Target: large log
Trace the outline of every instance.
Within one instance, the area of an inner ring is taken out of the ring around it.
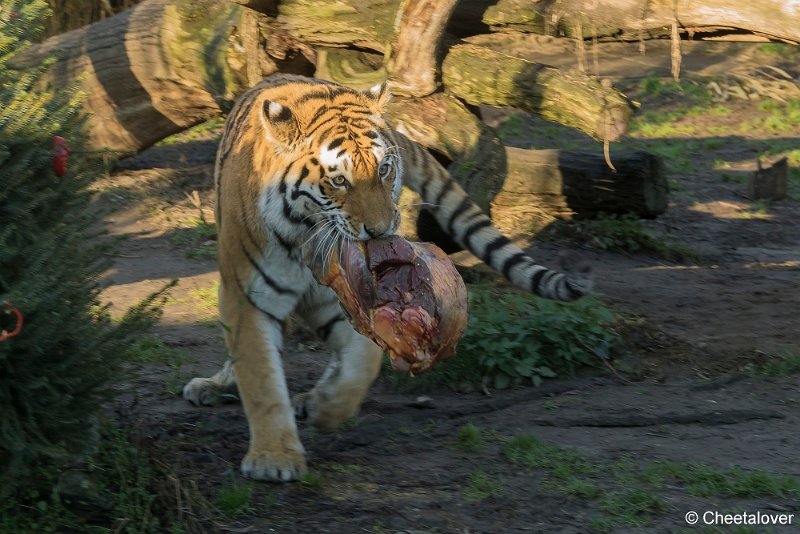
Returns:
[[[56,87],[67,87],[79,83],[86,95],[85,109],[89,112],[90,145],[124,152],[141,150],[163,138],[222,113],[222,102],[235,96],[240,79],[229,65],[228,54],[236,54],[235,47],[227,47],[232,21],[241,9],[236,4],[215,2],[208,0],[147,0],[122,13],[77,30],[56,36],[30,48],[15,58],[12,67],[22,69],[41,64],[46,58],[55,56],[56,60],[42,80]]]
[[[585,39],[601,36],[612,36],[636,40],[643,37],[668,35],[673,21],[677,20],[680,29],[688,33],[729,31],[750,33],[771,39],[800,44],[800,11],[796,3],[783,0],[750,0],[746,2],[735,0],[678,1],[672,0],[596,0],[590,3],[583,0],[501,0],[485,12],[484,21],[493,30],[512,30],[559,36],[579,37]]]
[[[633,108],[624,95],[600,82],[583,75],[567,72],[473,44],[462,44],[451,48],[442,67],[443,82],[447,90],[471,104],[486,104],[498,106],[508,106],[534,112],[546,119],[576,128],[599,140],[613,141],[619,139],[626,130]]]
[[[399,6],[401,0],[372,0],[368,3],[361,0],[282,0],[278,7],[277,23],[298,39],[315,46],[364,48],[384,53],[393,35],[393,27]]]
[[[531,223],[549,218],[593,217],[600,213],[619,214],[632,213],[644,218],[652,218],[663,213],[667,208],[668,184],[659,159],[650,153],[639,151],[612,155],[616,173],[610,170],[601,154],[555,150],[529,150],[507,147],[507,178],[492,204],[492,217],[503,230],[510,233],[531,229]]]
[[[447,22],[458,0],[403,0],[398,15],[398,20],[395,27],[393,42],[386,66],[394,93],[409,96],[424,96],[432,93],[436,90],[438,69],[437,53]]]
[[[430,150],[471,197],[475,203],[488,213],[494,195],[499,191],[505,177],[506,168],[505,153],[501,142],[494,131],[479,119],[457,99],[447,94],[438,93],[422,98],[394,98],[389,105],[388,114],[390,121],[401,133]],[[400,206],[403,215],[401,233],[409,238],[435,242],[447,250],[452,246],[432,217],[426,212],[420,196],[406,188],[401,197]]]

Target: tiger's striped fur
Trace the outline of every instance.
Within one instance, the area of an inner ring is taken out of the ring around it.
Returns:
[[[439,223],[459,242],[518,285],[544,297],[570,301],[588,292],[591,283],[587,272],[564,275],[538,265],[502,235],[445,170],[428,152],[388,126],[382,115],[389,96],[385,84],[363,92],[327,82],[289,75],[278,75],[266,79],[245,94],[230,113],[218,151],[215,168],[220,282],[219,306],[230,360],[216,376],[194,379],[184,387],[184,396],[196,404],[213,404],[221,392],[238,387],[250,428],[250,447],[242,463],[242,472],[251,478],[287,481],[295,479],[306,470],[303,447],[297,436],[295,417],[308,417],[317,428],[334,428],[355,414],[380,368],[381,351],[374,343],[355,332],[343,314],[333,291],[317,283],[301,260],[301,249],[309,239],[315,239],[317,253],[327,254],[338,239],[362,240],[394,233],[399,225],[398,197],[403,184],[420,193]],[[331,363],[312,391],[295,397],[293,412],[281,365],[282,325],[292,312],[302,317],[333,352]]]

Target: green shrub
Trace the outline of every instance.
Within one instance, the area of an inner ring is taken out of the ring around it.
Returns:
[[[99,176],[102,166],[79,153],[83,150],[82,126],[77,104],[80,95],[72,89],[58,94],[43,93],[35,88],[37,72],[16,72],[7,67],[9,59],[34,36],[48,7],[40,0],[0,0],[0,302],[9,301],[25,315],[21,334],[0,343],[0,499],[40,482],[36,478],[73,452],[82,449],[89,436],[89,423],[101,404],[105,383],[119,376],[117,364],[134,334],[142,331],[156,317],[155,296],[129,312],[118,324],[111,321],[107,308],[99,304],[100,277],[109,265],[108,246],[98,239],[86,239],[96,218],[89,206],[90,198],[89,185]],[[53,174],[50,149],[54,135],[65,136],[73,152],[67,174],[59,178]]]
[[[613,312],[591,295],[569,304],[542,299],[510,289],[487,285],[469,286],[470,317],[467,329],[454,357],[439,364],[423,375],[409,379],[396,375],[391,375],[395,384],[401,389],[430,389],[441,383],[454,388],[464,383],[481,384],[500,389],[518,385],[538,385],[544,378],[573,374],[579,367],[598,362],[598,357],[607,358],[618,337],[611,325],[614,320]]]

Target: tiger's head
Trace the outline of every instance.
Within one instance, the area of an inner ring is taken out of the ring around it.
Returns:
[[[393,234],[398,229],[400,218],[397,202],[401,190],[402,162],[396,148],[389,145],[382,133],[388,128],[382,116],[390,96],[385,83],[363,92],[337,85],[320,83],[294,90],[288,96],[263,99],[260,112],[264,135],[272,152],[280,154],[285,168],[279,187],[285,202],[296,217],[303,217],[315,224],[309,230],[352,240],[364,240]]]

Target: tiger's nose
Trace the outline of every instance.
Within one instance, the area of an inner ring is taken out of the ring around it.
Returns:
[[[366,225],[368,224],[363,224],[364,232],[371,238],[377,238],[386,235],[392,225],[390,224],[379,223],[379,224],[372,226]]]

